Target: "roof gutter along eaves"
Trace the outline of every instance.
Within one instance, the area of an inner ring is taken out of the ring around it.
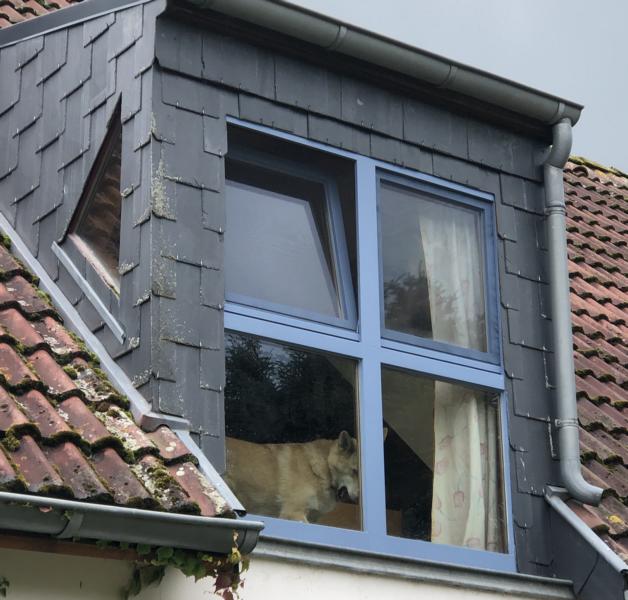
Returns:
[[[574,124],[578,121],[582,109],[580,105],[425,51],[335,20],[287,3],[282,0],[185,0],[200,9],[212,10],[299,39],[328,50],[341,53],[405,75],[442,89],[446,89],[508,110],[545,124],[553,124],[566,117]],[[169,0],[179,4],[183,0]]]
[[[256,544],[264,523],[245,520],[179,514],[73,501],[62,499],[6,492],[0,492],[0,529],[51,535],[61,539],[78,538],[172,547],[223,554],[229,553],[235,543],[242,554],[249,554]]]
[[[579,440],[579,427],[577,413],[571,320],[569,275],[567,266],[566,211],[564,196],[563,168],[569,156],[572,142],[572,126],[569,119],[563,119],[553,126],[553,143],[544,164],[544,176],[548,238],[550,294],[556,377],[556,427],[558,431],[561,475],[564,484],[571,497],[586,504],[599,505],[603,490],[590,484],[583,477],[580,463]]]

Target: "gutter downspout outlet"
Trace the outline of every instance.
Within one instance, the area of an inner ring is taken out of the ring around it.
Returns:
[[[572,142],[572,123],[565,117],[553,126],[553,143],[544,165],[544,176],[549,252],[549,265],[552,324],[556,371],[556,427],[558,431],[561,476],[569,495],[580,502],[591,505],[599,505],[603,490],[590,484],[583,479],[580,462],[579,437],[573,355],[573,346],[567,259],[566,212],[564,196],[563,168],[569,156]]]

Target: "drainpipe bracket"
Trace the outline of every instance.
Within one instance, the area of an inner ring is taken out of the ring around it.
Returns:
[[[554,497],[558,497],[564,500],[569,499],[569,494],[566,488],[558,486],[551,485],[547,485],[545,488],[545,496],[548,498]]]
[[[577,418],[570,418],[566,419],[556,419],[554,423],[557,429],[560,429],[568,427],[574,427],[579,428],[579,423]]]

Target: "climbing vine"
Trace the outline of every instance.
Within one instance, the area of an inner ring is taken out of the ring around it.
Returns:
[[[202,552],[164,547],[153,547],[143,544],[139,544],[135,547],[138,557],[135,563],[130,583],[122,595],[125,600],[137,595],[145,588],[154,584],[158,585],[163,578],[167,567],[176,568],[188,577],[194,577],[196,581],[211,576],[214,580],[214,592],[226,600],[237,600],[239,596],[239,591],[243,585],[242,575],[248,568],[248,557],[243,557],[234,543],[230,553],[226,555],[213,555]]]

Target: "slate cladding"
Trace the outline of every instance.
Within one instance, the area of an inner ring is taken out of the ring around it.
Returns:
[[[52,0],[48,2],[45,0],[3,0],[0,3],[0,29],[8,27],[13,24],[19,23],[36,17],[44,15],[56,10],[67,7],[82,0]]]
[[[36,282],[2,244],[0,248],[0,490],[39,495],[63,497],[75,500],[205,516],[233,516],[231,509],[195,466],[195,459],[173,431],[164,425],[152,432],[143,432],[132,420],[124,397],[117,393],[97,366],[97,359],[66,329],[49,301],[36,287]]]
[[[628,311],[628,175],[614,169],[609,169],[580,158],[573,158],[566,166],[564,176],[570,265],[572,317],[579,417],[581,428],[581,453],[584,475],[587,480],[604,489],[603,500],[598,508],[571,505],[573,510],[625,561],[628,557]]]

